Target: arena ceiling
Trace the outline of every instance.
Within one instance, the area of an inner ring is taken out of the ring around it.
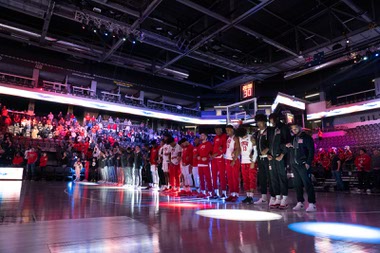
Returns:
[[[0,0],[0,35],[3,39],[21,42],[27,41],[29,45],[84,60],[88,63],[104,64],[132,71],[131,77],[142,80],[149,75],[149,79],[156,88],[169,89],[194,95],[228,90],[250,80],[264,80],[277,74],[305,67],[305,59],[323,51],[325,61],[335,59],[355,50],[378,44],[380,40],[380,29],[377,25],[380,13],[380,1],[370,0],[219,0],[78,0],[61,1],[41,0]]]

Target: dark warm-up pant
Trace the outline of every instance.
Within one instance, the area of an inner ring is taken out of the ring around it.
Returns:
[[[158,172],[160,184],[160,186],[165,185],[167,185],[167,183],[165,179],[165,175],[163,170],[162,169],[162,164],[159,164],[158,167]]]
[[[365,171],[358,171],[358,184],[359,182],[358,188],[361,189],[370,189],[370,173]]]
[[[309,170],[307,170],[304,164],[292,164],[292,168],[294,175],[294,186],[296,191],[297,197],[297,201],[300,202],[304,202],[304,196],[303,198],[304,189],[303,191],[304,187],[306,191],[308,196],[308,202],[311,203],[316,203],[316,199],[313,184],[312,186],[312,181],[310,176],[311,174]]]
[[[272,188],[275,195],[280,195],[287,196],[288,194],[288,182],[286,169],[284,164],[284,160],[278,161],[273,158],[273,160],[269,161],[269,165],[270,165],[269,171],[271,183]]]
[[[258,180],[260,185],[261,193],[262,194],[267,194],[267,186],[269,182],[269,191],[271,196],[274,197],[275,197],[275,195],[272,188],[270,180],[268,180],[269,174],[269,162],[267,158],[259,158],[258,161]]]

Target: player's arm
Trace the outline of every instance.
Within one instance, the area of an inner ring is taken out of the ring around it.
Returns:
[[[234,155],[233,160],[239,159],[238,158],[238,157],[241,153],[241,149],[240,145],[239,138],[235,136],[234,139]]]

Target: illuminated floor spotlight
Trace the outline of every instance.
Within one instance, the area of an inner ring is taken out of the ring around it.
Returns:
[[[188,208],[210,208],[211,206],[212,205],[208,205],[196,203],[192,203],[184,202],[186,203],[180,202],[171,202],[167,203],[160,203],[160,207],[171,207]]]
[[[258,211],[250,210],[228,209],[211,209],[209,210],[201,210],[196,212],[198,215],[210,218],[238,221],[263,221],[278,220],[282,218],[282,216],[281,215],[269,212]]]
[[[75,182],[76,184],[85,185],[100,185],[98,183],[90,182]]]
[[[380,228],[360,225],[340,223],[320,222],[303,222],[299,223],[294,223],[289,225],[288,228],[296,232],[312,236],[319,237],[327,238],[335,240],[339,240],[356,242],[367,243],[380,244]]]

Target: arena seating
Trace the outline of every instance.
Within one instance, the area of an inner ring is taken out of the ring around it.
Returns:
[[[354,149],[364,147],[368,148],[380,146],[380,124],[373,124],[367,125],[359,126],[355,128],[345,130],[347,134],[343,136],[339,136],[335,137],[325,138],[321,140],[316,140],[317,147],[320,148],[328,149],[332,147],[342,148],[347,145]]]

